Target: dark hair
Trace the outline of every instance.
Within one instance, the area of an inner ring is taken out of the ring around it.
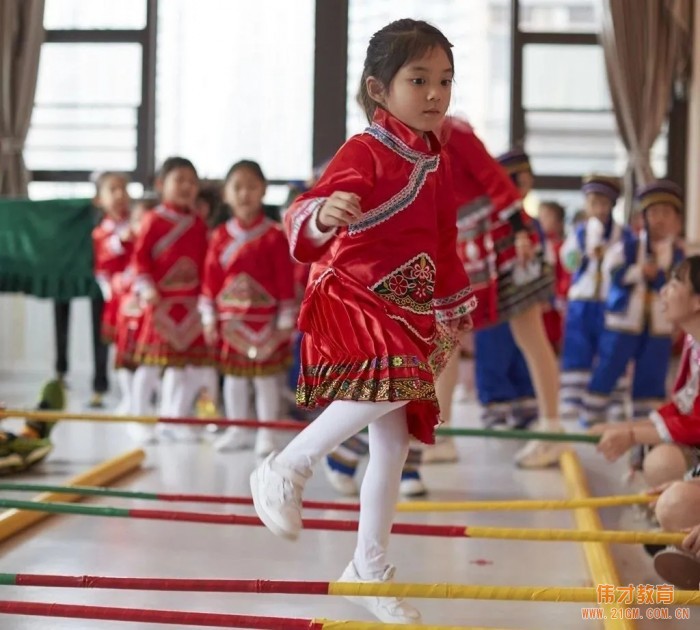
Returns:
[[[236,171],[243,169],[247,169],[264,184],[267,184],[267,181],[260,166],[256,161],[244,159],[239,161],[232,165],[227,174],[224,181],[227,182],[233,175]]]
[[[208,204],[210,208],[210,212],[205,222],[209,228],[214,228],[223,223],[228,219],[226,209],[222,207],[222,202],[220,192],[220,185],[210,181],[202,184],[197,196],[197,201],[203,201]]]
[[[375,33],[370,40],[367,50],[357,100],[370,122],[379,104],[368,93],[366,83],[369,76],[376,77],[386,89],[402,66],[424,54],[432,48],[441,47],[445,52],[454,71],[454,61],[451,44],[439,29],[422,20],[402,19],[391,23]]]
[[[99,195],[102,188],[107,182],[111,178],[117,177],[123,180],[127,183],[129,183],[129,176],[125,173],[117,171],[102,171],[98,172],[92,173],[90,178],[95,186],[96,195]]]
[[[159,170],[158,177],[163,181],[167,176],[167,175],[176,170],[182,168],[190,169],[197,177],[198,175],[196,169],[191,161],[183,157],[173,156],[175,157],[170,157],[165,160]]]
[[[565,220],[565,209],[562,205],[555,201],[544,201],[540,203],[540,207],[544,207],[550,209],[556,216],[557,220],[563,224]]]
[[[672,273],[672,277],[678,280],[685,282],[686,280],[690,282],[694,294],[700,295],[700,255],[694,255],[688,257],[677,266],[675,268]]]

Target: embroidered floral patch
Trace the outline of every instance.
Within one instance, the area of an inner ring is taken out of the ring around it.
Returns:
[[[224,307],[244,308],[269,307],[276,305],[276,300],[266,291],[264,287],[249,275],[244,273],[240,273],[235,276],[224,288],[217,297],[217,303]]]
[[[422,253],[417,256],[390,274],[385,277],[372,287],[373,291],[385,299],[405,309],[417,314],[429,314],[432,310],[432,302],[435,286],[436,268],[430,257],[426,253]]]

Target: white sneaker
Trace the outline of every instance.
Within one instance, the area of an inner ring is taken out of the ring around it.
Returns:
[[[266,457],[276,450],[277,448],[274,431],[270,429],[258,429],[255,444],[255,454],[259,457]]]
[[[256,431],[253,429],[247,429],[239,427],[230,427],[214,442],[214,448],[218,451],[228,452],[252,449],[255,443]]]
[[[354,476],[344,473],[332,468],[328,463],[327,458],[323,458],[323,468],[326,478],[332,487],[341,495],[351,497],[359,495],[359,490],[356,482]]]
[[[566,444],[561,442],[534,440],[530,440],[515,456],[515,462],[518,467],[530,469],[540,469],[554,466],[559,464],[560,457],[567,448]]]
[[[267,528],[275,535],[291,540],[296,540],[303,526],[302,519],[302,492],[307,481],[311,476],[311,470],[299,471],[277,464],[276,459],[278,453],[272,453],[252,472],[250,479],[250,485],[255,511]]]
[[[403,599],[395,597],[355,597],[347,596],[346,600],[365,608],[379,620],[385,623],[404,624],[420,624],[422,619],[420,612],[414,607]],[[392,582],[395,572],[395,568],[389,564],[380,579],[372,580],[364,580],[360,578],[352,561],[346,568],[338,581],[352,583],[381,583]]]
[[[422,454],[421,464],[448,463],[452,463],[458,461],[458,454],[455,443],[453,438],[445,438],[443,439],[437,438],[435,445],[425,447]]]
[[[144,445],[154,444],[158,442],[155,427],[154,425],[139,423],[130,423],[127,427],[128,434],[133,440],[139,444]]]
[[[412,477],[406,479],[402,479],[400,483],[400,494],[405,497],[417,497],[426,495],[428,492],[427,488],[420,477],[416,478]]]

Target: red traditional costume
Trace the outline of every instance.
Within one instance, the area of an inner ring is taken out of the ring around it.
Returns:
[[[311,409],[334,400],[377,401],[407,401],[408,429],[414,437],[431,444],[438,413],[432,359],[440,348],[437,323],[449,328],[468,324],[476,303],[467,276],[456,255],[456,218],[448,169],[441,163],[441,146],[433,133],[424,139],[379,107],[370,128],[345,142],[315,186],[296,200],[286,215],[292,253],[299,262],[314,262],[298,325],[305,334],[302,343],[302,370],[297,396],[300,405]],[[312,235],[318,210],[335,190],[358,194],[363,214],[360,220],[321,244]]]
[[[141,230],[135,245],[134,258],[137,277],[134,285],[141,296],[145,296],[154,291],[158,294],[157,303],[145,309],[143,324],[137,347],[136,358],[139,364],[178,367],[189,365],[207,365],[210,361],[210,353],[204,341],[197,303],[201,288],[201,281],[207,246],[207,232],[205,224],[199,217],[168,203],[159,206],[144,217]]]
[[[441,133],[446,143],[445,150],[450,159],[459,226],[459,256],[469,275],[479,306],[473,314],[475,329],[484,328],[507,320],[535,303],[547,301],[552,293],[552,270],[542,258],[542,251],[532,221],[524,211],[518,191],[506,172],[490,154],[468,124],[460,120],[447,118]],[[516,254],[514,244],[514,233],[520,229],[528,229],[541,263],[536,273],[521,280],[516,272]]]
[[[686,335],[681,362],[670,402],[660,407],[650,416],[659,434],[665,441],[695,447],[696,451],[696,462],[700,457],[700,344],[690,335]],[[700,477],[700,465],[696,465],[687,474],[691,477]]]
[[[297,311],[294,292],[294,271],[287,240],[279,224],[261,215],[252,225],[244,227],[235,217],[219,227],[213,233],[207,254],[200,306],[203,321],[217,321],[220,341],[217,354],[219,368],[223,374],[241,377],[265,376],[285,372],[291,363],[291,331],[295,328]],[[280,339],[276,333],[281,330],[290,332],[287,338]],[[255,355],[263,349],[265,356],[258,359]]]
[[[545,259],[554,271],[554,300],[543,308],[543,320],[548,339],[557,352],[561,344],[563,333],[563,320],[566,309],[566,301],[571,280],[570,274],[563,265],[560,259],[560,251],[564,241],[559,234],[545,235],[544,252]]]
[[[133,249],[133,244],[130,239],[130,230],[128,218],[118,222],[106,216],[94,229],[92,233],[94,268],[95,278],[104,296],[104,306],[102,316],[101,334],[106,343],[112,343],[115,339],[119,302],[112,293],[111,286],[114,275],[123,272],[129,263]]]

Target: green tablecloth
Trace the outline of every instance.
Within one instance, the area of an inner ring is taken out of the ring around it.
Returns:
[[[23,199],[0,199],[0,292],[22,293],[42,298],[66,300],[76,297],[96,297],[100,292],[94,280],[91,233],[96,221],[96,211],[88,199],[34,201]]]

